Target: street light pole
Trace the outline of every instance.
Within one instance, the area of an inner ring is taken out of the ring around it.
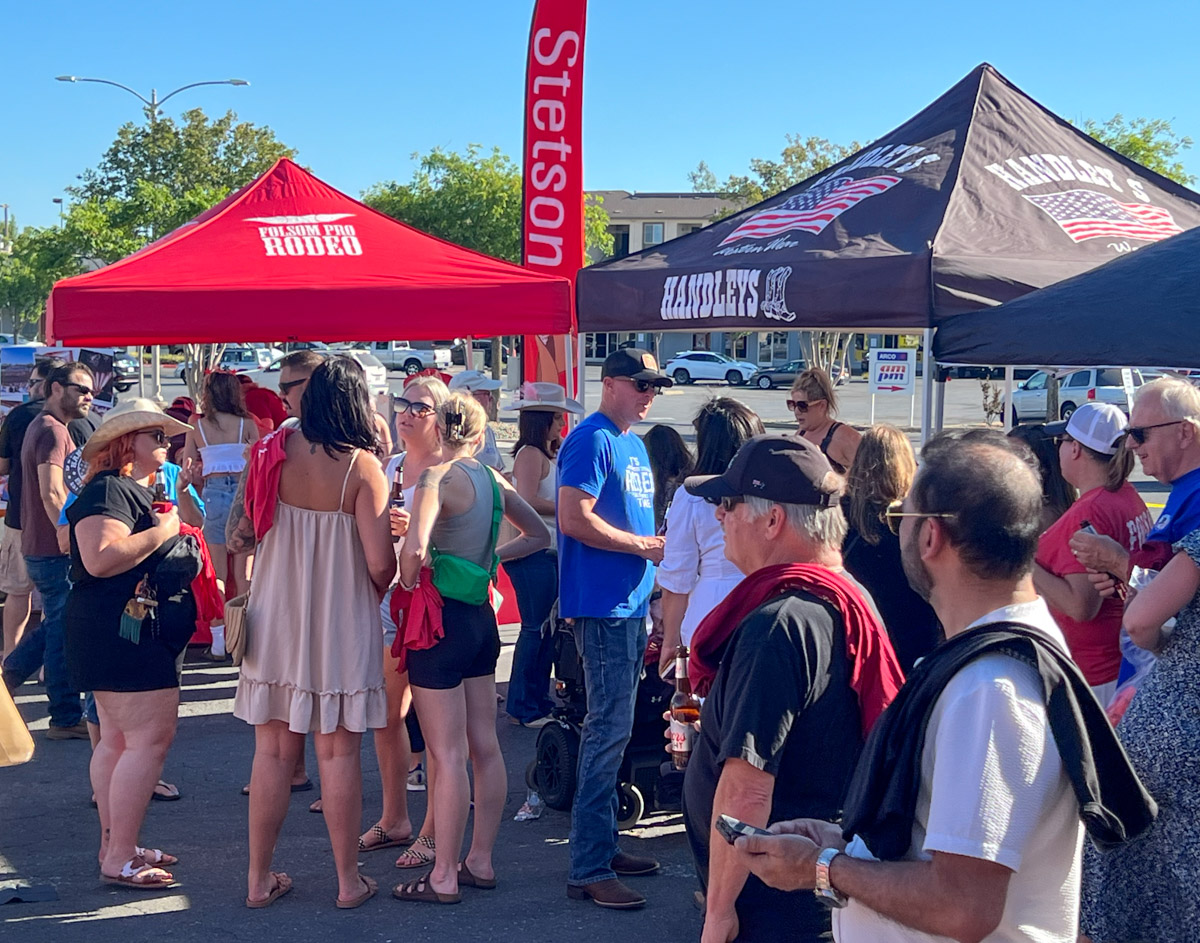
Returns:
[[[130,93],[140,100],[146,107],[146,112],[151,126],[157,122],[158,113],[161,105],[178,93],[191,88],[207,85],[249,86],[249,82],[243,79],[212,80],[190,83],[175,89],[159,100],[157,90],[152,88],[149,100],[131,87],[111,80],[70,75],[63,75],[55,78],[59,81],[74,83],[79,82],[89,82],[114,86]],[[152,371],[153,375],[152,394],[153,399],[161,401],[161,346],[155,345],[152,349]],[[139,374],[141,370],[139,346]]]

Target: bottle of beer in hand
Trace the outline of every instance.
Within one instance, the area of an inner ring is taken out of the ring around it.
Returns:
[[[694,723],[699,720],[701,704],[699,699],[692,691],[688,674],[688,648],[682,645],[677,649],[675,670],[676,690],[670,703],[670,717],[671,749],[674,767],[679,770],[685,769],[690,758],[696,734]]]
[[[402,509],[406,506],[402,488],[402,470],[398,467],[395,471],[390,495],[389,504],[389,508]],[[392,543],[397,543],[400,539],[399,535],[392,534]]]

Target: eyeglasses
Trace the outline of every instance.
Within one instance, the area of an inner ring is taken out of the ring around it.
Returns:
[[[902,499],[890,503],[885,512],[885,519],[890,530],[895,536],[899,536],[901,524],[904,517],[952,519],[957,517],[956,513],[912,512],[902,511],[903,503]]]
[[[744,496],[725,496],[720,499],[720,506],[725,513],[731,513],[740,504],[745,500]]]
[[[72,382],[68,382],[62,385],[66,387],[72,387],[76,389],[84,396],[96,396],[96,391],[92,389],[92,388],[82,384]]]
[[[805,413],[809,410],[810,403],[807,401],[786,400],[786,405],[789,410]]]
[[[657,395],[660,391],[659,387],[655,381],[625,377],[612,377],[615,379],[622,380],[633,384],[637,392],[643,394],[650,391],[653,395]]]
[[[154,440],[157,446],[164,446],[168,444],[169,438],[162,430],[157,429],[153,430],[145,430],[138,434],[151,436]]]
[[[306,377],[296,380],[279,383],[279,389],[282,394],[286,395],[299,386],[308,382],[311,377]]]
[[[395,401],[395,410],[397,415],[402,415],[409,412],[414,418],[424,418],[435,412],[435,407],[426,403],[409,401],[403,398],[397,398]]]
[[[1054,443],[1055,447],[1058,447],[1065,443],[1078,441],[1065,433],[1054,437]]]
[[[1134,443],[1138,445],[1144,444],[1147,438],[1146,433],[1152,429],[1166,427],[1183,423],[1189,420],[1177,420],[1173,421],[1137,427],[1128,427],[1127,434]]]

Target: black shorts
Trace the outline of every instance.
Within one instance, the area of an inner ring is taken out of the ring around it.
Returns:
[[[442,616],[445,633],[442,639],[430,649],[408,652],[407,663],[410,684],[423,688],[444,690],[458,687],[464,679],[494,675],[500,652],[500,641],[495,615],[489,603],[473,605],[445,598]]]

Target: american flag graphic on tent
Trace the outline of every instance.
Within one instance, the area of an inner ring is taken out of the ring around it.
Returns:
[[[1150,204],[1124,203],[1109,195],[1088,190],[1077,189],[1049,194],[1023,196],[1053,219],[1075,243],[1094,238],[1131,238],[1146,241],[1158,241],[1182,232],[1167,209]]]
[[[856,180],[849,177],[837,177],[815,184],[805,191],[771,207],[754,214],[737,226],[719,245],[723,245],[746,238],[755,239],[769,238],[785,232],[799,230],[815,234],[821,233],[830,223],[844,212],[867,198],[883,193],[900,182],[901,177],[881,175]]]

